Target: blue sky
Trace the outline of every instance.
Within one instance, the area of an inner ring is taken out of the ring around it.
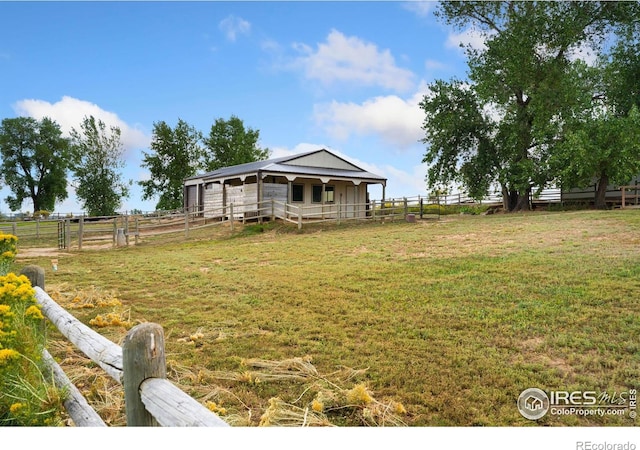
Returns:
[[[424,118],[418,104],[433,79],[465,78],[466,64],[459,42],[482,45],[474,32],[452,29],[434,18],[435,2],[363,1],[309,1],[89,2],[0,2],[0,81],[0,118],[49,116],[58,122],[65,133],[78,126],[85,115],[92,115],[122,129],[126,163],[123,177],[135,181],[130,198],[125,200],[122,210],[153,210],[157,200],[142,201],[137,182],[149,176],[141,165],[144,150],[148,152],[154,122],[164,121],[173,127],[180,118],[207,134],[216,119],[237,115],[247,126],[260,131],[260,146],[269,148],[273,157],[321,148],[332,150],[368,170],[388,178],[386,197],[426,195],[421,123]],[[71,188],[69,199],[56,205],[56,213],[81,212]],[[5,187],[0,193],[0,212],[10,212],[4,200],[9,193]],[[381,189],[370,187],[372,199],[381,198]],[[25,201],[22,211],[32,211],[31,201]]]

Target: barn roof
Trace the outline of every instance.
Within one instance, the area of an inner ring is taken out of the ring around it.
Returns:
[[[249,175],[254,175],[259,172],[265,175],[288,175],[305,176],[315,178],[346,179],[354,179],[376,183],[386,184],[386,178],[380,176],[367,171],[325,149],[321,149],[278,158],[276,158],[243,164],[221,168],[217,170],[187,178],[186,183],[190,180],[201,180],[205,182],[218,181]]]

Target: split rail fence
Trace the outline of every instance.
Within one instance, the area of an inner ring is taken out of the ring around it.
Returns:
[[[160,325],[152,323],[144,323],[136,326],[129,331],[121,348],[82,323],[56,303],[44,290],[44,270],[36,266],[27,266],[22,271],[31,281],[36,293],[36,297],[46,318],[72,343],[111,377],[124,387],[127,426],[202,427],[229,427],[226,422],[166,379],[166,368],[163,331]],[[93,409],[46,349],[42,358],[48,363],[56,386],[68,392],[63,405],[76,426],[90,426],[101,427],[106,425],[97,412]]]
[[[329,222],[403,220],[412,215],[416,218],[440,218],[440,206],[439,198],[413,197],[357,204],[298,205],[285,203],[270,199],[262,202],[222,205],[206,208],[197,208],[187,211],[169,211],[140,214],[121,214],[116,216],[94,217],[71,217],[63,219],[42,219],[31,221],[17,221],[0,223],[0,231],[11,233],[19,238],[48,247],[56,246],[60,249],[77,249],[103,247],[119,247],[137,243],[141,237],[183,232],[188,236],[190,231],[210,227],[225,225],[233,232],[236,224],[252,221],[262,222],[279,220],[294,224],[300,229],[307,224]]]
[[[206,208],[198,206],[185,210],[132,214],[125,213],[114,216],[94,217],[74,216],[63,218],[51,218],[26,221],[18,218],[8,222],[0,222],[0,231],[12,234],[41,246],[81,250],[85,247],[118,247],[136,243],[141,237],[184,232],[187,237],[191,230],[226,225],[233,231],[238,222],[279,220],[293,224],[300,228],[308,224],[328,222],[404,220],[410,218],[438,218],[445,209],[453,206],[502,205],[501,196],[489,197],[480,202],[462,193],[429,196],[418,196],[356,204],[331,203],[307,205],[286,203],[271,199],[261,202],[212,205]],[[557,203],[561,204],[580,203],[583,198],[592,198],[594,193],[590,191],[563,194],[558,190],[547,190],[530,198],[531,205],[537,207]],[[611,200],[622,208],[640,208],[640,185],[620,186]]]

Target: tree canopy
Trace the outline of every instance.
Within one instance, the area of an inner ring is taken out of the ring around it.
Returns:
[[[173,128],[163,121],[154,123],[153,134],[151,145],[152,154],[144,152],[144,157],[142,165],[150,171],[150,179],[139,182],[143,189],[143,200],[159,197],[156,209],[161,210],[179,209],[183,207],[183,179],[193,175],[200,169],[203,150],[201,143],[202,139],[202,133],[179,118],[177,125]]]
[[[454,181],[461,183],[476,197],[483,197],[491,185],[498,185],[503,195],[505,206],[510,211],[527,209],[532,188],[540,190],[557,180],[558,174],[553,172],[550,160],[568,130],[594,93],[584,76],[586,66],[576,55],[586,47],[600,54],[606,39],[639,17],[637,4],[621,2],[552,2],[505,1],[501,2],[441,2],[436,14],[447,23],[463,29],[470,27],[480,32],[485,40],[485,49],[466,47],[469,69],[469,82],[439,80],[430,85],[430,94],[426,95],[420,105],[425,112],[425,142],[428,146],[424,161],[431,165],[426,179],[430,187]],[[463,102],[454,108],[445,106],[448,100]],[[455,108],[465,113],[456,115]]]
[[[5,118],[0,126],[0,151],[2,155],[2,172],[5,183],[11,190],[13,194],[5,199],[12,211],[20,210],[25,199],[32,199],[34,212],[44,210],[53,212],[56,201],[61,201],[67,198],[67,172],[70,161],[69,145],[68,140],[62,137],[62,133],[58,124],[49,118],[44,118],[39,121],[31,117]]]
[[[125,182],[119,170],[124,167],[123,156],[124,152],[121,140],[121,130],[113,125],[108,131],[105,124],[101,120],[97,120],[92,116],[84,117],[79,130],[72,128],[71,139],[74,157],[73,170],[76,186],[76,195],[89,215],[96,216],[114,215],[117,209],[121,207],[123,199],[129,196],[129,186],[131,182]]]
[[[552,166],[558,175],[561,186],[585,188],[595,184],[596,190],[595,207],[606,208],[606,190],[609,185],[624,185],[640,172],[640,84],[640,57],[637,52],[640,51],[639,39],[637,34],[618,41],[609,55],[602,56],[596,66],[590,70],[592,76],[584,78],[591,79],[593,96],[585,104],[583,109],[577,112],[551,159]]]
[[[203,159],[203,166],[205,170],[212,171],[224,167],[268,159],[269,154],[269,150],[260,148],[258,144],[259,138],[259,131],[249,127],[245,128],[243,121],[236,116],[232,116],[227,120],[220,118],[216,119],[210,130],[208,137],[204,141],[206,149]]]

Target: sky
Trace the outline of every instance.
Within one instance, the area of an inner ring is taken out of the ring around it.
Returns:
[[[126,166],[122,177],[133,182],[130,198],[124,200],[121,211],[154,211],[158,198],[143,201],[138,182],[150,177],[142,162],[151,140],[154,123],[163,121],[174,128],[180,118],[207,135],[216,119],[235,116],[260,133],[259,145],[278,157],[323,148],[333,151],[366,170],[387,178],[386,198],[426,195],[422,121],[425,117],[418,104],[427,91],[427,85],[437,79],[466,78],[467,64],[460,44],[483,45],[474,31],[452,29],[434,16],[436,2],[400,1],[222,1],[14,2],[0,1],[0,119],[27,116],[37,118],[50,117],[58,123],[67,137],[72,128],[79,129],[83,117],[91,115],[121,129]],[[70,187],[68,200],[56,204],[55,213],[79,213],[83,210]],[[5,199],[11,192],[5,187],[0,192],[0,213],[11,213]],[[370,186],[371,200],[382,198],[381,186]],[[22,212],[33,211],[31,200],[24,200]]]

